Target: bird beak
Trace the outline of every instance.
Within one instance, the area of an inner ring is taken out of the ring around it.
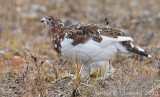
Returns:
[[[43,23],[47,20],[44,18],[43,18],[39,21]]]

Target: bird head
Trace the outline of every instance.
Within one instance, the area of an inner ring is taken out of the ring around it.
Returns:
[[[43,18],[39,21],[41,22],[48,26],[50,28],[60,27],[58,26],[61,25],[59,26],[64,26],[64,25],[62,21],[56,17],[52,16],[48,16]]]

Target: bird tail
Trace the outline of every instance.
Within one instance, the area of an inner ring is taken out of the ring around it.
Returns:
[[[147,57],[152,57],[152,56],[146,53],[145,53],[144,49],[141,48],[132,44],[131,43],[132,47],[130,50],[130,51],[141,55]]]

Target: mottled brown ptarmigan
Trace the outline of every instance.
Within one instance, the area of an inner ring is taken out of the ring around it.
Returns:
[[[39,20],[43,23],[47,25],[51,34],[52,40],[52,45],[55,51],[61,55],[69,60],[75,61],[76,62],[80,62],[83,66],[84,67],[81,71],[81,76],[86,78],[89,74],[89,67],[99,67],[103,69],[105,67],[106,72],[105,74],[105,78],[109,77],[110,75],[114,73],[114,68],[109,64],[106,65],[108,66],[104,66],[108,60],[110,60],[114,58],[117,52],[131,53],[132,52],[139,54],[146,57],[151,57],[151,55],[146,54],[144,50],[141,48],[137,46],[132,43],[133,39],[132,38],[125,35],[125,33],[118,29],[107,26],[109,25],[89,24],[83,25],[81,24],[77,25],[65,26],[62,21],[58,18],[54,16],[49,16]]]

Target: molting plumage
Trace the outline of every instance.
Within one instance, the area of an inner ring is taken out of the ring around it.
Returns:
[[[94,24],[80,25],[82,24],[77,25],[65,26],[60,19],[57,18],[53,16],[49,16],[42,19],[41,22],[45,23],[47,25],[52,36],[52,45],[56,52],[70,60],[79,61],[87,67],[90,66],[95,66],[95,64],[100,67],[103,68],[107,60],[113,59],[118,51],[126,53],[133,52],[142,55],[142,56],[151,57],[151,55],[146,54],[143,49],[137,46],[136,46],[132,43],[133,39],[132,38],[125,35],[121,30],[104,25]],[[106,73],[107,77],[109,75],[108,71]],[[115,69],[111,68],[112,72],[113,71]],[[84,75],[86,74],[81,74]],[[108,70],[108,66],[107,69]]]

